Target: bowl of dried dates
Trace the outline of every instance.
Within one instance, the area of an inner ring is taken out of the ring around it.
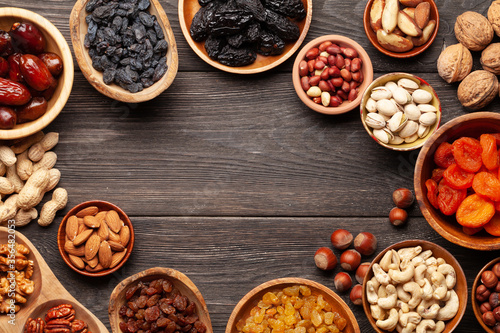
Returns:
[[[414,180],[415,193],[422,212],[428,222],[441,236],[458,245],[472,249],[489,251],[500,249],[500,176],[499,172],[500,124],[500,115],[492,112],[477,112],[458,117],[450,121],[437,130],[426,142],[420,152],[415,165]]]
[[[209,313],[204,298],[196,286],[185,274],[170,268],[154,267],[133,275],[120,282],[111,293],[108,309],[110,325],[113,332],[136,332],[140,330],[147,331],[154,327],[160,328],[166,332],[178,331],[196,333],[212,333],[213,331]]]
[[[292,77],[295,90],[299,98],[310,108],[318,112],[332,115],[345,113],[359,106],[364,91],[373,80],[373,68],[370,58],[364,49],[357,43],[351,39],[338,35],[327,35],[315,39],[304,46],[297,56],[293,66]]]
[[[499,298],[500,286],[499,280],[500,278],[500,258],[495,258],[484,266],[477,275],[473,283],[471,294],[473,310],[477,320],[487,333],[492,333],[499,332],[500,328],[500,296]]]
[[[279,65],[291,57],[300,46],[305,38],[310,27],[312,16],[312,0],[292,0],[288,1],[270,0],[265,1],[251,0],[217,1],[207,0],[180,0],[178,5],[179,19],[183,34],[193,51],[204,61],[214,67],[224,71],[240,74],[252,74],[266,71]]]
[[[0,9],[0,139],[6,140],[23,138],[41,130],[53,121],[61,111],[68,100],[73,84],[74,70],[71,52],[65,39],[57,28],[46,19],[35,13],[23,9],[6,7]]]
[[[58,230],[58,246],[60,254],[68,266],[78,273],[88,276],[104,276],[112,273],[119,269],[128,259],[132,251],[135,239],[133,226],[128,216],[117,206],[108,202],[95,200],[81,203],[70,210],[62,220]]]
[[[439,27],[439,13],[436,5],[433,0],[369,0],[366,5],[363,20],[365,33],[374,47],[384,54],[397,58],[407,58],[415,56],[425,51],[433,42],[437,35]]]

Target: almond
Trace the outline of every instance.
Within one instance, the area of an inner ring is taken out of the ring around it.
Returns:
[[[73,242],[67,241],[66,240],[64,247],[65,251],[69,254],[71,255],[81,257],[79,256],[84,256],[85,252],[84,246],[81,246],[75,247]]]
[[[125,250],[123,251],[114,253],[112,256],[112,258],[111,263],[109,268],[113,268],[119,264],[122,261],[125,256],[127,252],[127,250]]]
[[[94,273],[101,271],[104,269],[101,264],[99,264],[93,268],[89,266],[90,265],[85,266],[85,270],[89,272]]]
[[[86,216],[92,215],[92,216],[97,214],[98,212],[98,207],[94,206],[89,206],[79,211],[76,215],[77,217],[82,218]]]
[[[128,244],[130,239],[130,230],[128,226],[123,226],[120,232],[120,242],[125,248]]]
[[[108,240],[111,241],[117,242],[120,243],[121,241],[120,235],[119,234],[112,232],[114,231],[109,230],[109,236]]]
[[[69,255],[69,259],[72,264],[79,269],[84,269],[85,265],[85,264],[81,258],[77,256],[71,255]]]
[[[83,261],[88,264],[91,268],[95,268],[99,263],[99,261],[98,256],[96,256],[90,260],[86,260],[85,258],[82,258],[82,262]]]
[[[96,234],[92,234],[85,244],[85,259],[90,260],[96,256],[99,250],[100,245],[101,241],[99,236]]]
[[[95,215],[95,218],[101,223],[103,222],[106,216],[107,212],[108,211],[103,211],[99,212],[99,213]]]
[[[99,229],[98,227],[97,233],[101,239],[102,241],[107,240],[108,240],[109,236],[109,228],[107,224],[105,223],[101,223]]]
[[[84,243],[89,239],[93,232],[93,230],[91,229],[87,229],[78,234],[74,240],[73,243],[75,246],[78,246]]]
[[[82,224],[79,225],[78,235],[79,234],[80,234],[85,231],[88,230],[90,230],[86,225],[82,223]]]
[[[87,227],[92,228],[99,228],[100,226],[100,222],[95,217],[91,215],[88,215],[83,218],[83,221],[84,223]]]
[[[122,223],[119,216],[117,212],[113,210],[111,210],[107,212],[105,220],[111,230],[116,233],[120,233],[119,232],[122,226]]]
[[[79,230],[78,219],[75,215],[69,217],[66,223],[66,234],[71,241],[73,241],[77,235]]]
[[[418,4],[416,8],[415,9],[414,18],[417,25],[420,29],[424,29],[427,25],[430,19],[430,3],[426,2],[421,2],[423,3]]]
[[[104,268],[109,268],[110,265],[112,260],[112,253],[111,248],[107,241],[102,241],[98,252],[99,262],[102,266]]]
[[[121,243],[110,241],[108,242],[112,250],[116,252],[120,252],[126,249],[125,248]]]

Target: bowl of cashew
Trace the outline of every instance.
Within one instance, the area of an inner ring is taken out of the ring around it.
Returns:
[[[407,240],[390,246],[378,254],[372,262],[363,282],[363,308],[370,323],[376,332],[381,333],[391,332],[396,330],[401,333],[425,332],[450,333],[457,327],[465,312],[468,294],[466,277],[459,263],[452,254],[443,248],[431,242],[420,240]]]

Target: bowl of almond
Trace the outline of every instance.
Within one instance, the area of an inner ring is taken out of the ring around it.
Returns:
[[[70,210],[63,219],[58,229],[58,248],[63,259],[70,268],[83,275],[90,276],[104,276],[116,271],[128,260],[134,245],[134,232],[132,224],[126,213],[117,206],[109,202],[95,200],[81,203]]]

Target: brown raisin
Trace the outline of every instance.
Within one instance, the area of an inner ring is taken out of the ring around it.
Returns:
[[[179,295],[177,295],[174,300],[173,304],[176,309],[180,311],[184,311],[186,309],[188,300],[187,297]]]
[[[139,285],[135,285],[137,286],[130,287],[126,292],[126,296],[125,294],[127,300],[130,300],[135,293],[139,288]]]
[[[160,294],[156,294],[152,296],[147,300],[147,303],[146,303],[148,307],[151,307],[157,304],[159,299],[160,299],[161,295]]]
[[[157,305],[152,307],[148,308],[145,311],[145,319],[150,322],[155,321],[159,318],[160,314],[160,310]]]

